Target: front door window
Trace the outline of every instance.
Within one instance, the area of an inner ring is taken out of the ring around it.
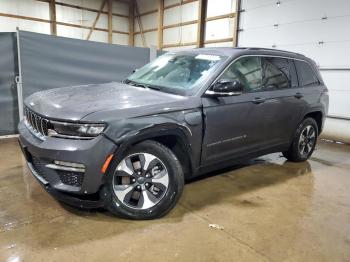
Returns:
[[[256,92],[261,91],[262,83],[261,61],[260,57],[242,57],[236,61],[221,75],[220,79],[238,80],[244,87],[245,92]]]

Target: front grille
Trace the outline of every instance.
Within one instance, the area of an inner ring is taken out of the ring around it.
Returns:
[[[42,135],[42,136],[46,136],[48,135],[48,131],[50,124],[49,120],[40,116],[31,110],[27,108],[25,108],[24,111],[26,117],[27,123],[35,132]]]
[[[83,182],[84,177],[84,173],[73,172],[57,170],[57,172],[59,176],[62,183],[68,185],[76,187],[81,187]]]

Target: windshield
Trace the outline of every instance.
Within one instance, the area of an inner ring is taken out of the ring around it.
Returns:
[[[125,83],[131,83],[143,86],[157,89],[161,91],[179,94],[188,94],[193,89],[201,84],[205,80],[224,57],[223,56],[203,54],[175,53],[168,53],[159,57],[150,63],[146,65],[128,77]]]

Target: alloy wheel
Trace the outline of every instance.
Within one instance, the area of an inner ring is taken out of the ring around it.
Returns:
[[[300,154],[303,156],[307,156],[312,150],[315,144],[316,138],[316,133],[315,128],[311,125],[307,125],[302,131],[300,135],[299,140],[298,146]]]
[[[116,196],[123,204],[131,208],[142,210],[150,208],[156,205],[164,197],[169,185],[169,175],[165,165],[158,157],[148,153],[135,153],[127,156],[119,163],[114,173],[113,180],[113,189]]]

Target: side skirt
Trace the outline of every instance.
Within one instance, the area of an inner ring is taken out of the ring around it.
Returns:
[[[282,152],[288,149],[289,148],[289,144],[282,144],[284,145],[280,145],[276,146],[263,150],[252,153],[242,156],[233,156],[227,159],[206,165],[199,166],[196,170],[197,171],[192,174],[191,178],[194,178],[210,172],[216,171],[225,168],[236,165],[251,159],[278,152]]]

